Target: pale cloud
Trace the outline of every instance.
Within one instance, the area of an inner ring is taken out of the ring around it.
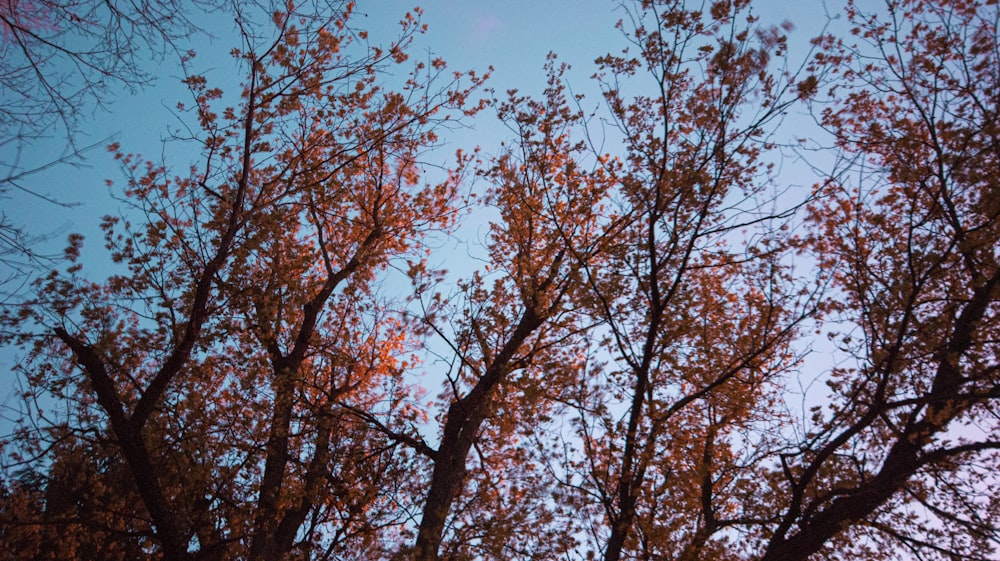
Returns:
[[[487,40],[493,32],[503,28],[503,23],[501,19],[495,15],[485,15],[475,19],[471,27],[475,39],[480,40]]]

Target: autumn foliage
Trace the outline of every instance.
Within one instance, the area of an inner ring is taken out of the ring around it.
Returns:
[[[264,23],[241,11],[233,60],[244,76],[240,92],[224,91],[199,74],[184,78],[192,97],[177,106],[191,121],[191,162],[159,162],[111,145],[126,182],[111,181],[123,207],[101,224],[114,270],[103,277],[86,264],[80,236],[71,236],[63,267],[36,281],[30,294],[3,307],[3,341],[19,351],[25,416],[4,445],[0,542],[10,559],[672,559],[677,560],[988,559],[997,553],[1000,341],[1000,68],[996,3],[899,0],[876,9],[848,4],[849,34],[821,36],[799,70],[788,52],[789,27],[761,22],[749,1],[692,2],[625,2],[619,27],[629,48],[597,59],[594,80],[602,95],[599,126],[584,98],[569,91],[560,59],[551,55],[541,96],[487,90],[488,75],[450,70],[441,59],[412,60],[408,50],[423,28],[419,11],[404,15],[398,37],[384,43],[358,27],[352,3],[279,9]],[[813,189],[791,187],[779,170],[788,113],[808,111],[817,119],[816,137],[829,164]],[[432,170],[424,159],[455,126],[495,116],[512,132],[497,151],[459,150],[449,170]],[[490,220],[480,260],[442,270],[450,245],[472,220]]]

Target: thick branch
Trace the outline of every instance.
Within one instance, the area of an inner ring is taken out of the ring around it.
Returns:
[[[435,459],[430,487],[424,507],[415,545],[414,559],[418,561],[436,561],[443,537],[445,522],[452,504],[464,485],[466,473],[466,459],[477,434],[489,411],[495,391],[513,368],[516,353],[530,336],[543,322],[543,318],[536,313],[534,309],[528,308],[523,313],[515,329],[473,388],[466,396],[452,403],[449,409],[440,445]]]
[[[126,417],[125,408],[103,361],[93,347],[74,337],[61,327],[55,329],[55,333],[73,352],[91,383],[100,405],[107,413],[119,446],[128,464],[140,496],[152,520],[154,534],[160,542],[166,559],[179,561],[188,559],[187,542],[181,530],[181,523],[176,519],[159,483],[155,466],[150,457],[142,433],[142,426]]]

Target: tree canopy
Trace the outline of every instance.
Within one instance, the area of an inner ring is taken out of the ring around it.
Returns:
[[[0,543],[10,559],[318,560],[323,559],[630,559],[803,561],[807,559],[993,559],[1000,544],[1000,416],[1000,65],[995,1],[893,0],[875,9],[847,2],[848,35],[820,35],[802,61],[789,54],[788,26],[759,20],[751,0],[623,2],[618,26],[628,47],[595,60],[594,83],[602,95],[599,110],[565,83],[566,65],[551,54],[542,95],[496,94],[487,75],[453,70],[437,57],[410,57],[414,38],[426,31],[419,9],[403,16],[397,37],[370,37],[349,1],[239,10],[232,59],[244,80],[234,93],[193,72],[183,78],[191,97],[177,106],[190,122],[190,162],[155,161],[116,143],[109,147],[125,181],[110,178],[122,208],[100,223],[112,270],[91,270],[74,233],[58,266],[0,309],[0,341],[18,351],[24,416],[1,446]],[[431,169],[425,158],[456,127],[495,117],[511,132],[497,152],[458,150],[449,169]],[[439,268],[470,216],[489,220],[482,260],[450,272]],[[826,158],[812,188],[793,188],[779,170],[792,148]],[[808,110],[825,142],[786,146],[787,114]],[[6,23],[16,3],[0,8]]]

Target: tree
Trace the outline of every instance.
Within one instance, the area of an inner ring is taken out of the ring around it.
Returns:
[[[772,64],[786,55],[782,29],[760,27],[744,3],[717,3],[706,13],[676,1],[629,9],[628,37],[636,54],[600,58],[605,96],[625,148],[613,201],[620,223],[610,261],[602,267],[588,268],[589,306],[602,327],[593,332],[593,348],[610,350],[603,376],[574,398],[579,436],[585,453],[567,477],[600,516],[593,544],[608,561],[616,561],[629,552],[647,558],[729,558],[713,539],[736,522],[728,515],[745,500],[747,478],[759,472],[767,441],[759,433],[777,419],[766,419],[765,412],[774,410],[781,376],[797,362],[788,344],[812,303],[796,292],[782,259],[780,228],[792,207],[773,212],[768,156],[770,132],[794,98],[788,76],[774,72]],[[629,95],[626,85],[646,77],[650,95]],[[742,450],[733,445],[742,440],[755,444]]]
[[[810,211],[811,232],[803,240],[835,287],[823,315],[840,327],[833,330],[853,362],[831,371],[832,406],[815,417],[806,438],[783,454],[782,508],[763,559],[802,559],[825,548],[837,548],[849,557],[882,558],[882,548],[903,549],[920,558],[985,559],[995,555],[1000,535],[996,526],[996,415],[1000,282],[997,191],[998,103],[997,5],[987,2],[888,2],[883,12],[867,13],[853,3],[847,6],[857,44],[823,38],[819,63],[830,63],[843,77],[830,93],[834,102],[821,116],[853,163],[857,181],[828,181]]]
[[[501,216],[493,225],[488,247],[491,256],[489,270],[498,272],[491,284],[479,274],[464,286],[463,304],[436,314],[461,318],[449,329],[432,324],[452,353],[444,399],[449,404],[441,417],[440,445],[431,454],[433,466],[413,554],[416,560],[438,559],[448,517],[454,509],[464,514],[452,522],[453,538],[444,558],[497,557],[534,550],[534,555],[555,556],[564,553],[566,542],[557,531],[537,529],[550,519],[543,506],[526,513],[514,499],[546,501],[545,481],[533,473],[517,443],[520,434],[529,433],[543,423],[551,406],[547,400],[578,380],[576,349],[571,340],[586,322],[572,298],[581,289],[582,269],[605,253],[610,226],[600,204],[611,184],[609,176],[600,167],[589,171],[581,163],[587,145],[572,138],[583,117],[569,108],[561,78],[565,68],[556,65],[553,57],[547,67],[549,78],[544,101],[533,101],[514,92],[497,109],[516,134],[517,141],[481,172],[491,183],[488,200]],[[471,468],[469,454],[475,448],[479,465]],[[452,506],[463,497],[471,502],[457,509]],[[484,534],[484,527],[499,535],[494,538]]]
[[[997,548],[997,405],[1000,211],[997,189],[997,6],[978,2],[893,2],[871,15],[849,4],[854,39],[823,36],[801,74],[787,70],[787,27],[763,26],[749,1],[720,1],[703,8],[669,1],[626,3],[621,28],[630,50],[597,60],[605,111],[600,124],[566,85],[564,65],[552,54],[541,98],[516,92],[479,104],[469,101],[483,78],[449,73],[441,60],[411,64],[405,51],[421,28],[416,14],[404,17],[401,37],[387,48],[372,47],[351,19],[353,4],[277,11],[268,40],[259,21],[241,20],[243,45],[234,52],[247,77],[237,105],[200,75],[187,77],[201,157],[183,173],[112,147],[129,180],[121,194],[127,210],[104,221],[106,243],[120,269],[104,282],[83,278],[79,237],[66,250],[72,266],[38,281],[33,299],[6,313],[7,341],[25,346],[25,396],[54,395],[66,409],[21,428],[2,493],[2,539],[19,558],[308,559],[837,559],[989,559]],[[809,101],[842,166],[807,194],[780,187],[775,143],[788,110]],[[425,179],[420,159],[448,124],[490,105],[513,135],[494,156],[461,153],[439,181]],[[431,266],[429,235],[454,232],[464,207],[490,218],[483,266],[458,282]],[[813,377],[830,388],[824,402],[800,408],[792,391],[796,377]],[[803,357],[816,332],[836,343],[838,364],[828,367]],[[424,371],[443,381],[434,404],[421,398]],[[473,172],[484,192],[463,199],[458,188]],[[56,531],[66,534],[60,550],[42,545]]]
[[[225,106],[224,93],[196,74],[185,78],[194,100],[189,110],[200,126],[201,162],[180,173],[111,146],[129,179],[122,195],[129,211],[104,219],[105,241],[121,271],[102,284],[84,281],[78,264],[39,282],[38,295],[16,318],[42,330],[26,335],[37,363],[51,365],[27,373],[32,389],[66,395],[73,406],[64,422],[47,428],[37,446],[65,445],[79,454],[111,442],[113,458],[132,480],[121,492],[143,510],[115,539],[155,548],[166,559],[213,558],[269,559],[331,555],[341,546],[374,551],[403,523],[375,482],[398,471],[393,481],[405,481],[414,460],[372,433],[351,411],[387,411],[406,419],[416,414],[402,379],[408,341],[408,323],[381,300],[374,284],[380,270],[409,256],[419,271],[422,236],[454,221],[455,176],[433,185],[420,184],[418,154],[436,141],[434,128],[461,113],[468,92],[439,60],[415,64],[396,92],[379,83],[389,66],[406,65],[406,46],[422,28],[414,15],[407,14],[399,41],[386,48],[366,47],[366,34],[350,26],[353,5],[345,2],[318,12],[275,12],[275,37],[265,43],[249,20],[240,22],[244,44],[233,53],[247,73],[238,106]],[[70,359],[83,376],[71,381],[60,370]],[[68,257],[75,261],[80,241],[74,237]],[[82,508],[114,508],[83,502]]]

